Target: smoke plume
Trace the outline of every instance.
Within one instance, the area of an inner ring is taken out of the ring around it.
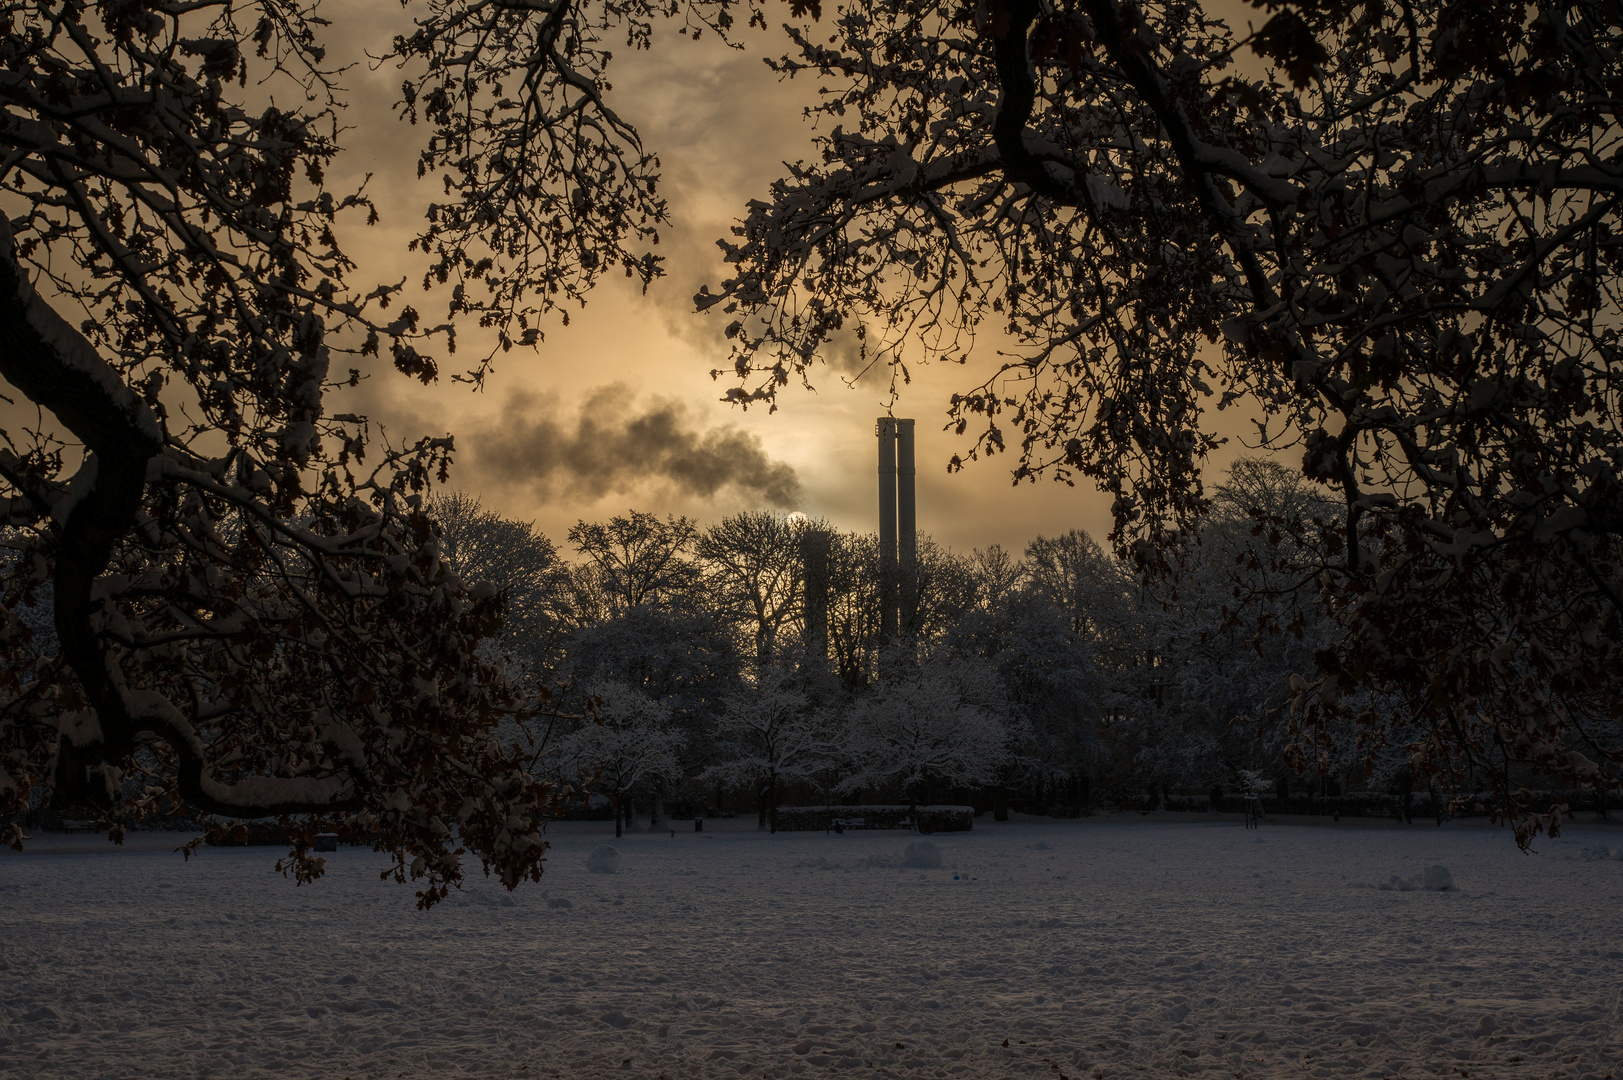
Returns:
[[[634,408],[634,392],[619,383],[591,390],[573,420],[560,415],[556,405],[532,393],[515,394],[508,401],[497,424],[468,440],[478,470],[498,483],[531,488],[542,497],[619,495],[661,480],[681,494],[708,498],[729,487],[775,507],[795,506],[802,494],[797,474],[789,464],[769,458],[757,436],[730,425],[704,429],[694,424],[681,402],[656,398],[645,408]]]

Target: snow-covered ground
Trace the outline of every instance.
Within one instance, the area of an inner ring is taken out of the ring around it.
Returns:
[[[39,1080],[70,1077],[563,1078],[815,1077],[832,1068],[898,1077],[1307,1076],[1623,1077],[1623,832],[1580,828],[1524,857],[1503,832],[1455,827],[1315,827],[1106,822],[997,825],[981,820],[973,833],[932,837],[945,857],[939,870],[897,866],[906,833],[764,835],[749,831],[606,836],[602,826],[557,826],[546,881],[512,895],[483,881],[427,915],[414,910],[411,889],[378,882],[381,857],[350,848],[331,857],[329,878],[301,889],[273,873],[274,849],[206,850],[189,864],[169,852],[173,838],[144,836],[116,855],[87,838],[44,838],[30,854],[0,857],[0,1077]],[[1437,863],[1452,871],[1452,891],[1379,889]],[[623,854],[617,875],[588,873],[587,854],[607,841]]]

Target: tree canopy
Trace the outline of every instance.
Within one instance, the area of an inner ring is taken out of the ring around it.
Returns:
[[[50,421],[5,432],[0,456],[5,502],[4,657],[0,669],[0,812],[38,799],[98,810],[116,837],[131,820],[179,805],[223,817],[356,814],[396,859],[396,876],[423,879],[425,905],[460,879],[468,850],[510,886],[540,873],[547,791],[489,735],[500,719],[526,707],[476,647],[499,626],[501,593],[465,587],[443,556],[424,496],[449,463],[449,440],[378,446],[364,417],[331,410],[327,399],[360,378],[343,360],[387,351],[400,372],[428,381],[439,371],[429,343],[454,346],[453,323],[426,325],[395,284],[357,282],[334,233],[340,216],[375,214],[364,192],[332,192],[324,183],[345,119],[316,16],[303,5],[222,0],[214,3],[4,4],[0,187],[8,221],[0,223],[0,375]],[[56,648],[31,650],[33,628],[14,614],[48,593]],[[322,871],[297,828],[290,867],[302,881]]]
[[[1346,632],[1320,651],[1296,701],[1302,737],[1344,718],[1355,690],[1372,686],[1401,695],[1430,733],[1423,759],[1436,772],[1487,769],[1524,842],[1540,825],[1509,775],[1520,764],[1593,781],[1599,757],[1617,762],[1623,627],[1623,433],[1619,433],[1620,135],[1615,104],[1623,67],[1623,23],[1615,3],[1258,2],[1260,27],[1250,32],[1198,3],[1116,0],[809,4],[820,23],[789,26],[793,47],[774,69],[820,84],[818,159],[794,165],[724,244],[734,275],[696,301],[729,314],[735,401],[768,402],[807,373],[833,335],[859,319],[869,349],[906,381],[913,357],[963,361],[990,339],[1004,356],[985,379],[952,396],[948,421],[970,441],[963,457],[1013,453],[1015,478],[1089,479],[1115,497],[1113,543],[1146,573],[1158,573],[1209,506],[1200,463],[1219,444],[1212,411],[1238,407],[1254,418],[1257,446],[1297,457],[1303,474],[1334,494],[1335,515],[1278,517],[1303,539],[1298,580],[1331,596]]]

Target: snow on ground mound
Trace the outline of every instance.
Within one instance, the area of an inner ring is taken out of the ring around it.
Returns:
[[[1603,844],[1583,849],[1579,857],[1585,861],[1600,861],[1604,860],[1623,861],[1623,847],[1611,848]]]
[[[613,874],[618,873],[621,867],[622,857],[619,851],[610,845],[601,845],[594,849],[587,857],[586,862],[587,869],[592,873],[601,874]]]
[[[1454,887],[1454,883],[1451,874],[1447,867],[1440,865],[1429,865],[1419,874],[1407,878],[1392,874],[1388,881],[1376,886],[1383,891],[1446,891]]]
[[[0,1077],[4,1080],[398,1080],[658,1080],[807,1080],[834,1075],[912,1080],[1153,1078],[1377,1080],[1463,1074],[1490,1080],[1602,1077],[1623,1052],[1613,1010],[1623,957],[1623,907],[1602,901],[1623,894],[1623,862],[1578,856],[1621,835],[1569,829],[1528,858],[1505,833],[1449,827],[1276,827],[1262,847],[1238,825],[1093,822],[993,825],[937,842],[954,869],[940,874],[900,867],[908,837],[893,834],[643,833],[615,841],[638,886],[588,872],[587,857],[613,835],[598,823],[554,823],[545,881],[519,887],[516,907],[470,900],[417,912],[413,890],[379,882],[388,856],[345,847],[316,884],[296,889],[274,872],[271,849],[206,849],[187,863],[168,849],[0,855]],[[1470,867],[1470,893],[1450,888],[1443,906],[1348,884],[1435,865]]]
[[[939,868],[943,865],[942,853],[937,845],[927,840],[919,840],[908,843],[899,863],[904,867],[928,869]]]

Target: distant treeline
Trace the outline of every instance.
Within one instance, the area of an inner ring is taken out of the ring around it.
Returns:
[[[1293,785],[1300,794],[1370,788],[1394,794],[1406,783],[1409,752],[1397,741],[1372,753],[1351,729],[1304,749],[1292,737],[1288,704],[1293,684],[1333,632],[1305,558],[1312,530],[1338,527],[1336,509],[1289,471],[1266,460],[1242,460],[1217,490],[1203,532],[1184,543],[1173,575],[1149,584],[1081,530],[1032,540],[1019,555],[995,545],[961,554],[920,535],[916,569],[902,585],[901,633],[887,642],[880,629],[881,568],[877,538],[798,517],[763,512],[739,513],[704,529],[687,519],[639,512],[574,526],[564,540],[571,558],[530,526],[503,518],[463,494],[441,498],[434,509],[444,528],[443,554],[465,580],[487,581],[506,596],[503,630],[487,647],[558,714],[512,737],[532,744],[535,767],[576,788],[570,812],[628,819],[634,805],[654,815],[753,812],[768,824],[777,805],[888,801],[965,803],[984,809],[1074,814],[1096,806],[1175,806],[1177,798]]]

